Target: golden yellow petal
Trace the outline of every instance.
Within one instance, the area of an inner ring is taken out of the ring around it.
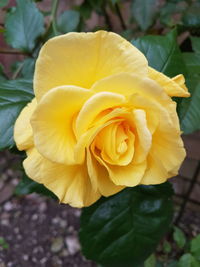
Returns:
[[[147,168],[141,181],[141,184],[147,185],[156,184],[160,184],[164,182],[169,178],[171,177],[171,174],[167,172],[165,168],[163,166],[162,161],[165,159],[154,158],[150,155],[149,154],[147,161]]]
[[[14,130],[14,139],[16,143],[17,148],[20,150],[24,150],[28,149],[33,146],[33,137],[32,128],[30,123],[30,119],[37,105],[36,99],[35,98],[25,107],[24,107],[17,119],[15,123]]]
[[[97,201],[101,196],[98,190],[94,191],[91,184],[90,179],[88,175],[86,166],[82,165],[70,166],[65,165],[51,162],[40,155],[35,148],[28,152],[28,156],[25,160],[23,164],[26,172],[29,177],[37,182],[42,183],[58,197],[61,203],[71,204],[71,206],[79,208],[90,205]]]
[[[88,130],[91,126],[93,122],[99,114],[107,109],[114,108],[118,106],[123,105],[125,102],[125,97],[119,94],[107,92],[99,92],[101,93],[97,93],[90,98],[85,102],[76,119],[75,129],[76,137],[78,138]]]
[[[94,33],[70,33],[50,39],[42,48],[36,63],[36,66],[34,78],[34,90],[37,99],[40,99],[46,92],[52,88],[63,85],[74,85],[86,88],[90,88],[94,82],[116,73],[125,72],[134,73],[143,76],[148,76],[148,64],[144,55],[130,43],[120,36],[111,32],[99,31]]]
[[[103,166],[99,164],[92,154],[91,155],[90,149],[87,149],[87,165],[88,171],[91,181],[93,187],[95,191],[98,190],[102,195],[106,197],[117,193],[123,189],[125,188],[123,186],[119,186],[113,183],[111,180],[107,171]]]
[[[183,75],[182,74],[178,75],[172,79],[168,77],[162,73],[157,71],[154,69],[150,67],[149,68],[149,77],[157,82],[157,83],[161,85],[167,94],[171,97],[175,96],[178,97],[189,97],[190,95],[186,86],[185,85],[185,80]]]
[[[146,113],[144,110],[139,109],[135,109],[134,111],[133,109],[133,116],[135,125],[135,129],[138,138],[136,138],[135,147],[136,152],[133,161],[135,163],[139,163],[143,162],[146,158],[150,150],[152,143],[152,136],[147,124]]]
[[[74,157],[74,146],[76,143],[76,139],[74,135],[73,129],[73,121],[74,117],[88,98],[90,97],[91,91],[79,87],[73,86],[61,86],[63,87],[58,87],[51,90],[42,98],[33,114],[31,119],[31,123],[33,128],[34,138],[34,142],[37,149],[43,156],[52,161],[65,164],[75,164]]]
[[[145,172],[146,168],[146,161],[143,162],[139,164],[134,164],[130,163],[129,165],[123,166],[117,166],[108,164],[104,161],[102,159],[95,149],[95,143],[91,145],[92,152],[97,161],[106,168],[109,174],[110,179],[112,180],[114,184],[122,186],[135,186],[139,184],[140,184],[142,178]]]

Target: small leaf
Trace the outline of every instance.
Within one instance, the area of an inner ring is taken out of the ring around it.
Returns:
[[[170,253],[172,248],[170,243],[166,240],[164,240],[163,245],[163,250],[165,254],[166,252],[166,254]]]
[[[3,237],[0,237],[0,247],[2,247],[4,249],[8,249],[9,247],[9,245]]]
[[[155,36],[151,35],[142,37],[132,41],[133,45],[135,45],[146,57],[150,66],[163,73],[170,77],[172,77],[176,75],[181,73],[183,74],[187,73],[187,72],[182,56],[181,52],[177,44],[176,39],[176,31],[172,31],[165,36]]]
[[[172,205],[171,196],[173,192],[171,185],[167,183],[155,186],[139,186],[131,188],[127,188],[117,194],[107,198],[102,198],[92,206],[83,209],[81,218],[80,239],[82,246],[82,250],[85,256],[89,259],[91,259],[105,266],[113,267],[124,266],[137,266],[147,259],[155,249],[158,243],[165,233],[167,232],[172,220]]]
[[[22,108],[29,102],[30,102],[33,97],[32,86],[32,82],[31,80],[27,80],[19,79],[20,80],[2,81],[0,79],[0,126],[1,124],[0,131],[0,150],[7,148],[10,148],[14,146],[13,134],[13,130],[14,124]]]
[[[6,27],[5,35],[7,43],[14,48],[29,52],[31,52],[35,46],[37,38],[44,32],[44,20],[43,16],[36,6],[32,1],[28,0],[17,0],[17,7],[9,13],[7,14],[5,22],[5,29]]]
[[[191,252],[194,257],[198,260],[200,261],[200,234],[198,235],[193,239],[192,238],[191,245]]]
[[[185,235],[182,230],[177,227],[174,227],[174,229],[173,238],[179,248],[183,248],[186,242],[186,238]]]
[[[80,20],[80,16],[79,12],[72,10],[68,10],[64,12],[58,17],[57,24],[58,30],[63,33],[72,32],[70,31],[75,31],[77,28]]]
[[[200,37],[190,37],[192,43],[192,47],[194,51],[195,52],[199,54],[200,54]]]
[[[188,76],[186,76],[186,83],[191,95],[189,98],[182,99],[178,107],[178,112],[181,125],[181,128],[185,134],[189,134],[199,129],[200,129],[200,111],[199,107],[200,99],[200,60],[200,56],[199,54],[191,53],[183,53],[183,57],[186,65],[187,66]]]
[[[0,2],[0,6],[1,8],[7,5],[8,5],[9,1],[10,0],[1,0]]]
[[[21,181],[19,183],[16,187],[15,190],[15,194],[18,195],[25,195],[30,194],[35,192],[36,193],[51,197],[52,198],[57,199],[57,197],[43,185],[36,182],[26,176],[26,174],[24,174]]]
[[[156,267],[156,259],[155,254],[152,254],[144,263],[144,267]]]
[[[180,259],[178,263],[178,267],[200,267],[200,262],[199,262],[189,253],[185,254],[180,258]]]
[[[145,31],[152,25],[156,16],[157,12],[157,7],[158,1],[156,0],[134,0],[132,3],[131,12],[133,17],[136,21],[142,30]]]

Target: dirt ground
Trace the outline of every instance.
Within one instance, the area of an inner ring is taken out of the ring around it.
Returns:
[[[3,237],[5,244],[0,247],[0,267],[59,267],[63,266],[84,267],[92,267],[97,265],[86,260],[82,255],[80,251],[80,245],[78,239],[79,219],[81,210],[72,208],[67,205],[60,205],[54,200],[36,194],[32,194],[24,197],[18,197],[13,194],[14,186],[18,183],[20,172],[16,169],[19,164],[19,158],[8,153],[1,152],[0,157],[0,168],[1,172],[0,185],[0,241]]]

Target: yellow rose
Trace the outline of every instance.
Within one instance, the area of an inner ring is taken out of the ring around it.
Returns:
[[[14,130],[14,137],[19,150],[26,150],[27,156],[24,162],[24,167],[28,176],[38,182],[43,184],[57,195],[61,202],[77,207],[89,206],[102,196],[111,196],[126,187],[131,187],[140,184],[159,184],[176,175],[185,155],[176,109],[176,103],[172,101],[171,96],[177,96],[184,97],[189,95],[184,84],[184,77],[179,75],[172,79],[149,67],[145,56],[130,43],[115,33],[99,31],[95,33],[71,33],[53,38],[46,43],[41,50],[37,60],[34,78],[34,86],[35,98],[23,109],[16,122]]]

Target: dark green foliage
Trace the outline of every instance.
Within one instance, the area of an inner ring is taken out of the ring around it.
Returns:
[[[0,131],[1,135],[0,142],[0,150],[2,150],[6,148],[10,148],[14,145],[13,134],[13,130],[14,124],[21,110],[33,97],[32,85],[32,81],[30,80],[26,80],[20,79],[18,80],[0,81],[0,123],[1,127]]]
[[[30,0],[17,0],[17,7],[11,10],[7,15],[5,23],[5,29],[6,27],[5,35],[7,43],[14,48],[19,49],[23,51],[30,52],[32,51],[36,44],[37,39],[43,34],[44,30],[44,21],[42,13],[38,9],[34,3]]]
[[[165,183],[157,186],[139,186],[132,188],[128,188],[115,195],[108,198],[103,198],[89,208],[84,208],[81,219],[80,239],[84,255],[88,258],[96,261],[104,266],[134,266],[138,266],[153,252],[161,238],[166,232],[171,224],[172,216],[172,203],[171,196],[173,192],[170,183]]]

